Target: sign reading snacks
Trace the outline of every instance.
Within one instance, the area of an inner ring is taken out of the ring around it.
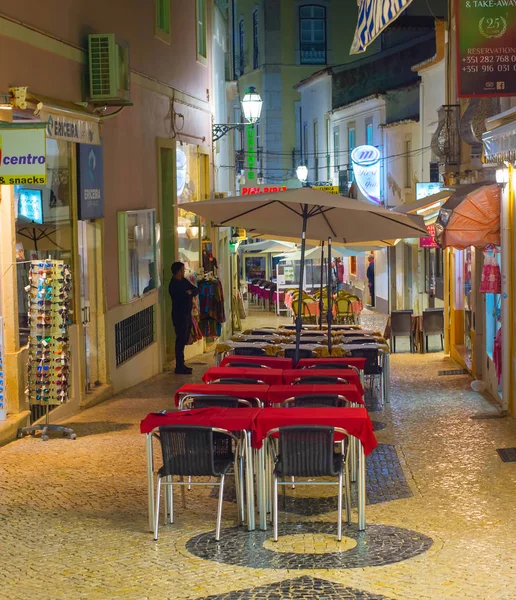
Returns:
[[[104,184],[103,161],[103,147],[94,145],[80,144],[78,147],[78,176],[79,198],[79,218],[82,220],[89,220],[104,217]]]
[[[33,129],[0,128],[0,185],[46,185],[46,153],[45,130],[41,128]]]
[[[512,0],[456,0],[457,46],[457,62],[459,87],[458,92],[459,97],[495,97],[516,95],[516,2]]]
[[[380,193],[380,172],[381,156],[380,152],[376,147],[368,145],[357,146],[351,153],[351,156],[356,182],[360,190],[368,200],[377,204],[381,204]]]

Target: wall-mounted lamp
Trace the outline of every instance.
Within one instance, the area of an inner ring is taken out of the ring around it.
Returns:
[[[257,123],[260,117],[263,102],[253,85],[247,89],[241,102],[242,110],[246,123],[213,124],[212,129],[213,141],[217,141],[232,130],[244,131],[246,125],[250,124]]]
[[[304,184],[307,180],[308,176],[308,169],[305,165],[301,165],[297,167],[296,172],[297,177],[300,182]]]
[[[509,169],[507,168],[501,168],[496,170],[496,181],[499,186],[500,186],[503,190],[509,181]]]

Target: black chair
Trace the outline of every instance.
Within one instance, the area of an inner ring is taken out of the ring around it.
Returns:
[[[343,343],[348,344],[356,345],[371,344],[377,344],[377,339],[373,337],[364,337],[360,338],[356,338],[347,340]]]
[[[370,389],[373,389],[373,382],[377,382],[380,389],[381,398],[381,402],[383,405],[384,397],[383,374],[383,368],[380,363],[379,356],[380,353],[378,348],[359,348],[351,350],[352,357],[362,358],[366,359],[364,370],[364,378],[370,382]]]
[[[154,539],[158,540],[161,487],[166,486],[169,494],[165,494],[165,521],[170,514],[170,523],[174,523],[173,504],[173,484],[180,485],[207,485],[214,486],[213,482],[206,482],[188,483],[183,481],[184,477],[214,477],[219,479],[219,493],[215,540],[220,540],[223,494],[225,477],[231,467],[235,462],[235,454],[233,450],[233,441],[238,449],[239,439],[226,430],[216,428],[193,426],[172,426],[159,427],[153,431],[153,435],[160,441],[162,451],[163,465],[158,472],[155,506],[155,520]],[[241,453],[238,453],[239,468],[238,472],[237,495],[241,504],[243,497],[243,467]],[[178,476],[180,481],[173,482],[174,476]]]
[[[398,310],[391,312],[391,334],[390,332],[391,350],[396,353],[396,337],[409,337],[410,341],[410,352],[413,352],[414,344],[414,336],[412,328],[412,318],[413,310]]]
[[[301,376],[296,379],[292,381],[292,385],[307,384],[348,384],[348,381],[346,379],[336,376],[314,376],[308,375],[306,376]]]
[[[319,363],[309,366],[302,368],[305,369],[338,369],[351,370],[355,371],[360,376],[360,370],[353,365],[347,365],[342,363],[334,362],[336,363],[328,362]]]
[[[291,397],[285,400],[281,404],[282,407],[310,408],[333,407],[342,407],[346,405],[347,401],[344,396],[333,394],[308,394],[304,395]]]
[[[225,378],[218,378],[220,379],[210,381],[209,384],[264,384],[265,382],[259,379],[250,378],[242,377],[229,377]]]
[[[263,369],[269,369],[272,368],[266,365],[265,365],[254,363],[242,362],[234,361],[236,362],[231,361],[226,363],[225,366],[228,367],[250,368]]]
[[[267,445],[273,453],[274,466],[273,477],[274,486],[273,493],[273,515],[274,541],[278,541],[278,485],[292,485],[284,481],[285,477],[296,478],[296,485],[316,485],[322,483],[317,481],[298,481],[299,477],[313,478],[318,477],[337,477],[338,493],[338,524],[337,535],[338,541],[342,541],[342,507],[343,481],[345,481],[346,507],[348,524],[351,522],[350,489],[347,458],[348,444],[348,433],[343,429],[330,427],[312,426],[293,426],[276,428],[267,433]],[[341,453],[335,453],[334,448],[336,430],[345,437],[341,443]],[[274,449],[276,444],[271,441],[279,435],[278,452],[275,456]]]
[[[431,335],[440,335],[441,341],[441,349],[444,350],[444,309],[428,309],[423,312],[423,324],[422,326],[425,343],[426,352],[428,352],[428,337]]]
[[[266,356],[266,352],[264,348],[255,347],[257,348],[249,347],[238,347],[234,349],[234,355],[239,356]]]
[[[313,356],[313,351],[310,349],[300,347],[299,352],[299,357],[300,359],[305,358],[312,358]],[[285,358],[291,358],[293,361],[295,358],[295,349],[286,349],[284,353]]]
[[[300,334],[301,338],[304,337],[320,337],[325,338],[327,337],[327,333],[322,331],[316,331],[318,330],[314,331],[302,331]]]
[[[273,330],[253,330],[247,335],[254,336],[262,336],[260,337],[269,336],[273,336],[277,335],[275,331]]]
[[[214,395],[200,394],[187,394],[179,401],[179,410],[206,408],[211,407],[234,408],[244,407],[248,408],[253,406],[249,400],[230,396],[212,394]]]

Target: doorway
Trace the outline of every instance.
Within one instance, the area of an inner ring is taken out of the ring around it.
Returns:
[[[102,290],[102,234],[100,222],[95,221],[78,221],[78,228],[80,283],[80,314],[78,320],[82,326],[83,352],[83,388],[86,393],[91,391],[106,381],[105,364],[105,335],[103,315]]]

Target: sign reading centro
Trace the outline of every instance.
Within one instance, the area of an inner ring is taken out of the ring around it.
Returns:
[[[355,148],[351,153],[351,158],[356,181],[360,190],[368,200],[377,204],[381,204],[380,193],[380,169],[381,153],[376,147],[368,145],[363,145]]]
[[[0,185],[46,185],[46,153],[45,130],[41,128],[35,129],[0,129]]]

